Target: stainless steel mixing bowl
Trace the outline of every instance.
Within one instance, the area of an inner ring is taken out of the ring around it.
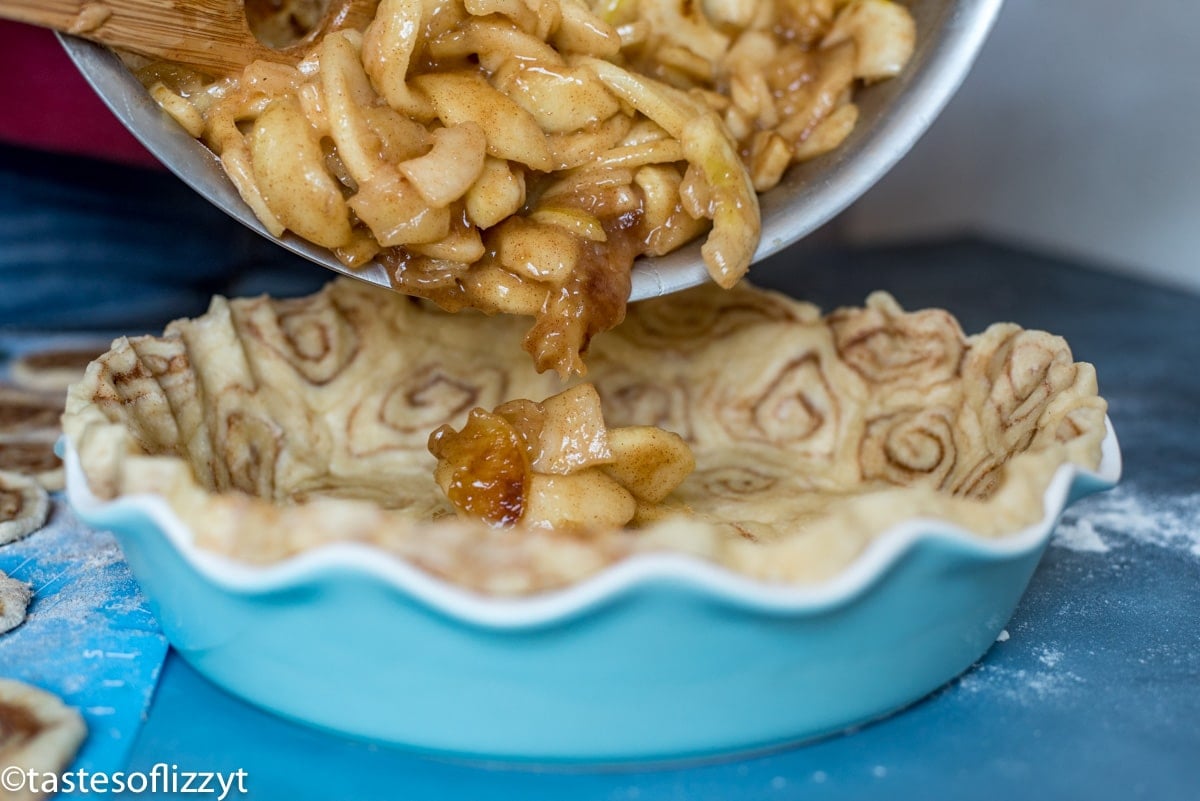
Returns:
[[[912,0],[907,3],[917,23],[917,46],[912,60],[902,76],[861,89],[854,98],[860,109],[858,124],[843,145],[831,153],[792,168],[778,187],[760,196],[764,231],[754,261],[766,258],[815,230],[852,203],[903,157],[940,112],[966,76],[999,11],[1002,0]],[[214,155],[165,115],[112,51],[71,36],[60,36],[63,46],[94,89],[137,138],[176,175],[219,208],[263,236],[273,239],[233,188]],[[632,301],[676,291],[708,281],[698,241],[665,257],[640,259],[634,269]],[[376,263],[355,271],[344,267],[331,252],[288,233],[279,242],[283,247],[338,272],[388,287],[389,283],[384,268]]]

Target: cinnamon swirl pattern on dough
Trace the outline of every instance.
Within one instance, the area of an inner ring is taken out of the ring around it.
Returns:
[[[552,528],[517,525],[501,530],[457,515],[433,478],[437,460],[425,448],[429,434],[445,425],[461,431],[471,410],[559,394],[565,388],[554,375],[539,374],[521,357],[522,326],[511,318],[445,313],[425,303],[339,279],[310,299],[216,299],[205,317],[173,323],[162,337],[119,340],[69,393],[65,425],[94,493],[107,498],[130,492],[160,492],[196,533],[198,545],[253,563],[268,563],[335,540],[370,543],[447,580],[493,594],[527,594],[573,583],[636,551],[680,549],[767,581],[818,582],[843,569],[875,537],[900,520],[916,516],[944,518],[984,537],[1003,536],[1041,519],[1044,489],[1057,467],[1069,461],[1090,469],[1099,464],[1105,410],[1091,365],[1074,362],[1062,338],[1001,323],[968,338],[944,310],[905,312],[888,294],[876,293],[860,308],[839,309],[823,317],[815,307],[758,289],[706,287],[633,305],[625,322],[593,347],[588,374],[610,426],[657,426],[679,435],[695,456],[695,469],[657,508],[624,527]]]

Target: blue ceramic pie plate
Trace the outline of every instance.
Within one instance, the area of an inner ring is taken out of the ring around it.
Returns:
[[[912,518],[889,529],[835,579],[819,585],[790,586],[759,583],[690,556],[658,553],[633,556],[574,586],[524,599],[487,598],[445,583],[371,547],[351,544],[328,545],[267,567],[250,566],[194,547],[192,535],[160,497],[129,495],[107,503],[91,495],[74,450],[65,446],[68,498],[87,524],[114,532],[166,635],[183,657],[213,682],[248,701],[286,717],[353,737],[458,756],[528,761],[604,763],[684,759],[760,749],[816,738],[876,719],[912,704],[964,671],[989,648],[1013,612],[1067,503],[1115,484],[1122,468],[1118,444],[1110,423],[1100,466],[1095,473],[1064,464],[1045,490],[1043,517],[1035,526],[991,540],[936,520]]]

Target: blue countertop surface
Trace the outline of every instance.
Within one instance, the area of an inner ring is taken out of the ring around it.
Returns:
[[[265,714],[214,687],[173,654],[168,654],[139,734],[107,770],[151,771],[157,762],[192,771],[244,772],[245,796],[233,790],[228,798],[368,801],[372,799],[641,799],[1037,799],[1200,799],[1200,369],[1200,298],[989,243],[968,241],[859,251],[803,246],[790,249],[753,270],[754,281],[811,300],[825,308],[860,303],[870,290],[887,289],[906,307],[941,306],[953,311],[969,334],[1001,319],[1065,335],[1078,359],[1095,363],[1126,462],[1121,486],[1073,506],[1060,526],[1019,608],[992,649],[968,673],[907,710],[853,732],[771,753],[691,765],[603,770],[543,770],[450,762],[333,737]],[[21,676],[28,666],[8,661],[0,649],[0,674]],[[195,795],[158,793],[155,798],[191,798]]]

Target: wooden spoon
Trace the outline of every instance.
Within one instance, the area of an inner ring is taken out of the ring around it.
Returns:
[[[269,47],[254,36],[248,18],[259,20],[282,13],[277,0],[131,0],[0,0],[0,17],[45,27],[149,58],[186,65],[216,76],[239,74],[246,65],[258,59],[293,64],[302,58],[310,44],[331,31],[346,27],[363,28],[373,16],[378,0],[299,0],[284,7],[324,10],[318,21],[295,40],[280,48]]]

